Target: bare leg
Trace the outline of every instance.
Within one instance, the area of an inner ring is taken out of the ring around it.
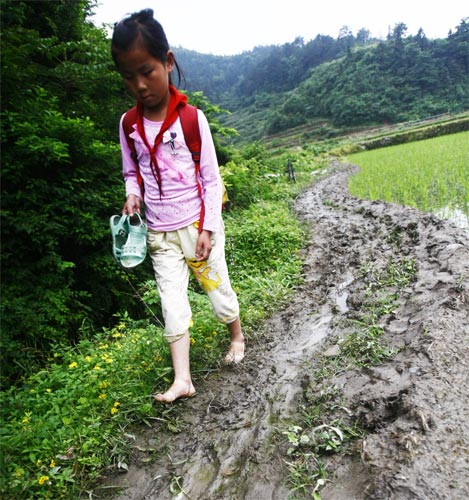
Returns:
[[[244,359],[245,351],[245,340],[244,336],[242,332],[241,323],[239,317],[235,321],[227,325],[229,331],[231,336],[231,342],[229,350],[224,359],[226,364],[235,364],[239,363]]]
[[[169,344],[175,377],[172,385],[166,392],[155,396],[156,401],[164,403],[170,403],[181,397],[189,397],[195,394],[195,389],[191,380],[189,355],[190,345],[190,339],[189,334],[188,332],[180,339]]]

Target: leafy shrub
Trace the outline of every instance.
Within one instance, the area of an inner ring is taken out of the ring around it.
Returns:
[[[124,316],[114,329],[102,331],[93,342],[83,341],[74,348],[57,347],[47,368],[31,376],[21,388],[12,388],[0,394],[0,412],[3,424],[0,433],[2,444],[0,490],[4,499],[59,498],[76,498],[83,484],[97,477],[103,467],[112,464],[124,463],[128,448],[124,428],[130,421],[144,419],[154,414],[150,395],[156,384],[168,374],[170,364],[166,346],[159,329],[150,325],[137,323]]]

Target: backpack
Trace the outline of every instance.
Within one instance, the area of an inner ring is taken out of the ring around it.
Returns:
[[[197,185],[199,195],[202,199],[202,187],[199,181],[201,146],[201,139],[198,118],[198,111],[196,106],[187,104],[184,106],[179,107],[178,111],[185,142],[191,154],[195,166]],[[137,180],[143,194],[143,180],[140,172],[136,150],[134,140],[130,138],[130,134],[134,131],[133,125],[137,122],[137,108],[135,106],[125,113],[122,124],[127,143],[131,152],[131,156],[135,163],[137,170]],[[205,210],[204,203],[202,201],[199,225],[199,232],[203,227],[203,222]],[[229,201],[225,185],[222,180],[223,195],[222,202],[222,209],[227,201]]]

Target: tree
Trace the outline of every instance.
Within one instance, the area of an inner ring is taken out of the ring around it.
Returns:
[[[121,185],[118,148],[115,142],[118,118],[111,114],[104,115],[102,111],[125,106],[114,102],[101,106],[105,98],[111,100],[114,77],[110,67],[108,49],[101,31],[85,23],[86,14],[94,2],[61,0],[54,2],[2,2],[2,50],[3,76],[1,121],[2,149],[1,245],[2,297],[1,365],[7,376],[18,373],[18,366],[30,366],[40,353],[56,343],[75,339],[80,326],[86,321],[102,326],[118,308],[118,297],[109,291],[124,288],[109,251],[108,218],[121,204]],[[97,98],[97,83],[111,92]]]
[[[361,28],[357,33],[356,38],[357,44],[360,45],[365,45],[369,42],[371,41],[371,35],[370,31],[364,28]]]
[[[338,37],[338,42],[340,46],[344,53],[350,54],[351,49],[354,44],[354,40],[355,40],[352,32],[348,26],[344,26],[340,29]]]

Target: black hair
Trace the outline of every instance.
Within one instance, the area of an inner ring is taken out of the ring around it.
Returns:
[[[153,16],[153,9],[145,9],[141,11],[134,13],[115,24],[111,44],[111,53],[115,64],[118,68],[118,56],[123,53],[131,49],[136,42],[140,41],[145,49],[155,58],[164,63],[167,61],[167,54],[170,49],[168,41],[162,26]],[[175,58],[174,62],[178,75],[178,84],[184,77],[182,71]],[[172,82],[170,77],[170,84]]]

